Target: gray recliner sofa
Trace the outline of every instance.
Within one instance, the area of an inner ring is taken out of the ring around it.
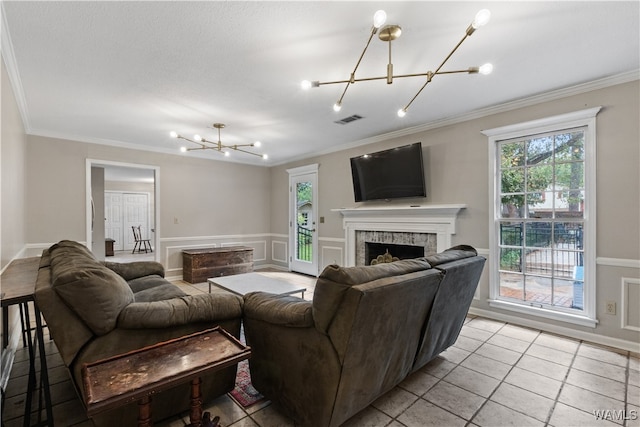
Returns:
[[[77,391],[83,397],[81,370],[84,364],[214,327],[219,325],[236,337],[240,336],[243,301],[240,297],[226,293],[187,295],[178,287],[164,279],[164,267],[156,262],[115,263],[98,261],[86,247],[74,241],[63,240],[43,251],[36,284],[35,300],[44,317],[53,340],[70,374]],[[188,383],[154,395],[152,401],[152,411],[155,421],[189,410],[190,385]],[[202,394],[205,402],[232,390],[235,384],[236,365],[202,378]],[[135,402],[126,406],[96,415],[93,419],[97,426],[123,426],[136,425],[138,410]]]
[[[340,267],[335,265],[327,266],[317,280],[312,303],[292,296],[279,296],[262,292],[251,293],[244,296],[244,325],[247,342],[252,347],[252,357],[249,362],[253,386],[302,426],[338,426],[393,388],[411,373],[419,369],[456,341],[481,276],[485,261],[471,246],[457,246],[441,253],[421,258],[363,267]]]

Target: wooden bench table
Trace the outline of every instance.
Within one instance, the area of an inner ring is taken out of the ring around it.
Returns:
[[[200,376],[206,373],[214,372],[235,364],[250,357],[251,350],[226,331],[218,327],[161,343],[99,361],[85,364],[82,371],[87,413],[90,417],[100,412],[118,407],[137,400],[139,404],[138,427],[152,426],[151,395],[185,382],[191,381],[191,399],[190,418],[191,426],[201,426],[202,418],[202,399],[200,391]]]
[[[186,249],[182,251],[183,257],[183,280],[192,283],[199,283],[204,282],[209,278],[252,272],[253,268],[253,248],[245,246],[227,246],[223,247],[192,249]]]

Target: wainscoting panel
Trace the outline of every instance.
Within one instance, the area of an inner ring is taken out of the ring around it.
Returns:
[[[627,329],[635,331],[640,331],[640,313],[638,309],[638,303],[640,300],[640,279],[634,278],[622,277],[621,308],[621,326],[623,329]]]
[[[287,262],[288,254],[288,243],[285,241],[280,241],[272,240],[272,260],[276,262],[284,263],[288,265],[288,260]]]
[[[344,251],[343,247],[331,246],[322,246],[320,250],[320,271],[322,271],[326,266],[331,264],[344,265]]]

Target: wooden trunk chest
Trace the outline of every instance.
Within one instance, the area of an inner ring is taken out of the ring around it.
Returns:
[[[197,283],[206,282],[208,278],[224,276],[245,273],[253,271],[253,248],[244,246],[228,246],[230,247],[207,248],[187,250],[183,250],[183,280],[192,283]]]

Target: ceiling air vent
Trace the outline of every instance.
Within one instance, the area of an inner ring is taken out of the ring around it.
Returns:
[[[363,118],[362,116],[358,115],[353,115],[334,122],[338,124],[344,125]]]

